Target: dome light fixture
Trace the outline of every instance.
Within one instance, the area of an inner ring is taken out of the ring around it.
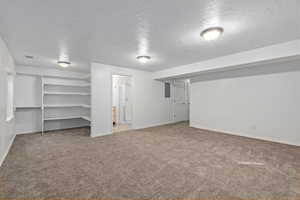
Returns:
[[[144,56],[137,56],[136,59],[140,62],[144,64],[151,60],[151,57],[150,56],[146,56],[142,55]]]
[[[212,28],[205,29],[205,30],[200,33],[202,34],[200,34],[203,39],[207,41],[210,41],[218,39],[222,34],[224,31],[225,30],[221,27],[210,27]]]
[[[57,62],[60,67],[65,68],[69,67],[71,63],[67,61],[59,61]]]

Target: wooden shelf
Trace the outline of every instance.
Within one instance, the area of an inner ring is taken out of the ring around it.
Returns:
[[[91,108],[91,105],[81,105],[81,107],[86,108]]]
[[[80,107],[87,108],[91,108],[91,107],[90,105],[78,104],[58,104],[54,105],[48,104],[49,105],[44,105],[45,108],[65,108]]]
[[[85,96],[89,96],[90,94],[91,93],[77,92],[44,92],[44,95],[74,95]]]
[[[82,79],[87,80],[91,78],[91,74],[88,74],[84,76],[83,75]]]
[[[74,84],[76,83],[72,84],[58,83],[44,83],[44,85],[57,86],[72,87],[90,87],[90,84]]]
[[[17,106],[14,108],[19,109],[41,109],[42,106]]]
[[[91,121],[91,118],[87,116],[83,116],[80,118],[87,120],[87,121]]]
[[[83,119],[89,121],[90,121],[90,117],[86,116],[68,116],[64,117],[55,117],[45,118],[44,121],[56,121],[63,120],[78,119]]]

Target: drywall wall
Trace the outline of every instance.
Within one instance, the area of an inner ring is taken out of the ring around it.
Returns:
[[[67,70],[58,67],[56,68],[52,68],[35,66],[31,66],[17,65],[16,68],[16,72],[18,73],[33,74],[37,75],[54,76],[64,77],[68,78],[71,77],[78,78],[89,75],[89,72],[83,72],[71,71],[71,69]]]
[[[173,121],[171,112],[172,106],[171,98],[164,98],[164,83],[159,81],[153,80],[153,74],[150,72],[122,68],[96,63],[92,63],[91,67],[92,103],[92,136],[100,136],[112,133],[112,117],[111,119],[112,112],[111,110],[112,106],[112,75],[127,75],[132,77],[132,125],[134,129],[148,127],[157,125],[170,123]]]
[[[91,126],[91,137],[100,136],[111,134],[112,130],[111,124],[112,122],[112,98],[111,100],[112,92],[112,83],[111,72],[106,68],[92,64],[91,71],[91,105],[93,109],[91,111],[91,119],[92,117]]]
[[[154,78],[163,80],[164,79],[168,79],[184,77],[194,77],[201,74],[209,72],[217,72],[235,69],[240,68],[246,68],[252,66],[257,66],[268,63],[274,63],[294,59],[300,59],[300,40],[295,40],[277,44],[264,47],[241,52],[237,53],[214,58],[196,63],[180,66],[158,71],[154,73]]]
[[[7,121],[6,117],[7,105],[7,78],[8,74],[12,74],[12,76],[15,72],[14,66],[14,62],[12,56],[11,56],[7,47],[3,40],[0,37],[0,167],[4,160],[9,150],[11,145],[13,142],[15,135],[14,125],[15,121],[14,119]]]
[[[193,127],[214,130],[244,136],[297,145],[300,145],[300,114],[300,70],[300,61],[291,61],[238,70],[203,75],[199,77],[192,79],[191,90],[190,125]]]

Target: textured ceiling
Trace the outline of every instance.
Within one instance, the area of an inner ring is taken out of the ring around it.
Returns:
[[[61,57],[68,57],[73,64],[72,69],[88,69],[88,64],[92,61],[125,67],[154,71],[196,62],[220,56],[300,38],[300,0],[294,0],[173,0],[53,0],[49,1],[33,0],[20,1],[16,0],[0,0],[0,34],[8,44],[18,64],[56,67],[56,61]],[[202,30],[211,26],[222,26],[225,31],[221,39],[213,42],[204,42],[199,35]],[[145,54],[152,56],[152,62],[143,65],[136,61],[135,56]],[[32,55],[36,58],[31,61],[24,58],[24,55]]]

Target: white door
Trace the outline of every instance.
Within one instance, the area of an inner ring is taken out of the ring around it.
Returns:
[[[187,91],[187,85],[186,81],[182,80],[177,80],[173,82],[173,112],[174,122],[187,121],[189,120],[189,107]]]

